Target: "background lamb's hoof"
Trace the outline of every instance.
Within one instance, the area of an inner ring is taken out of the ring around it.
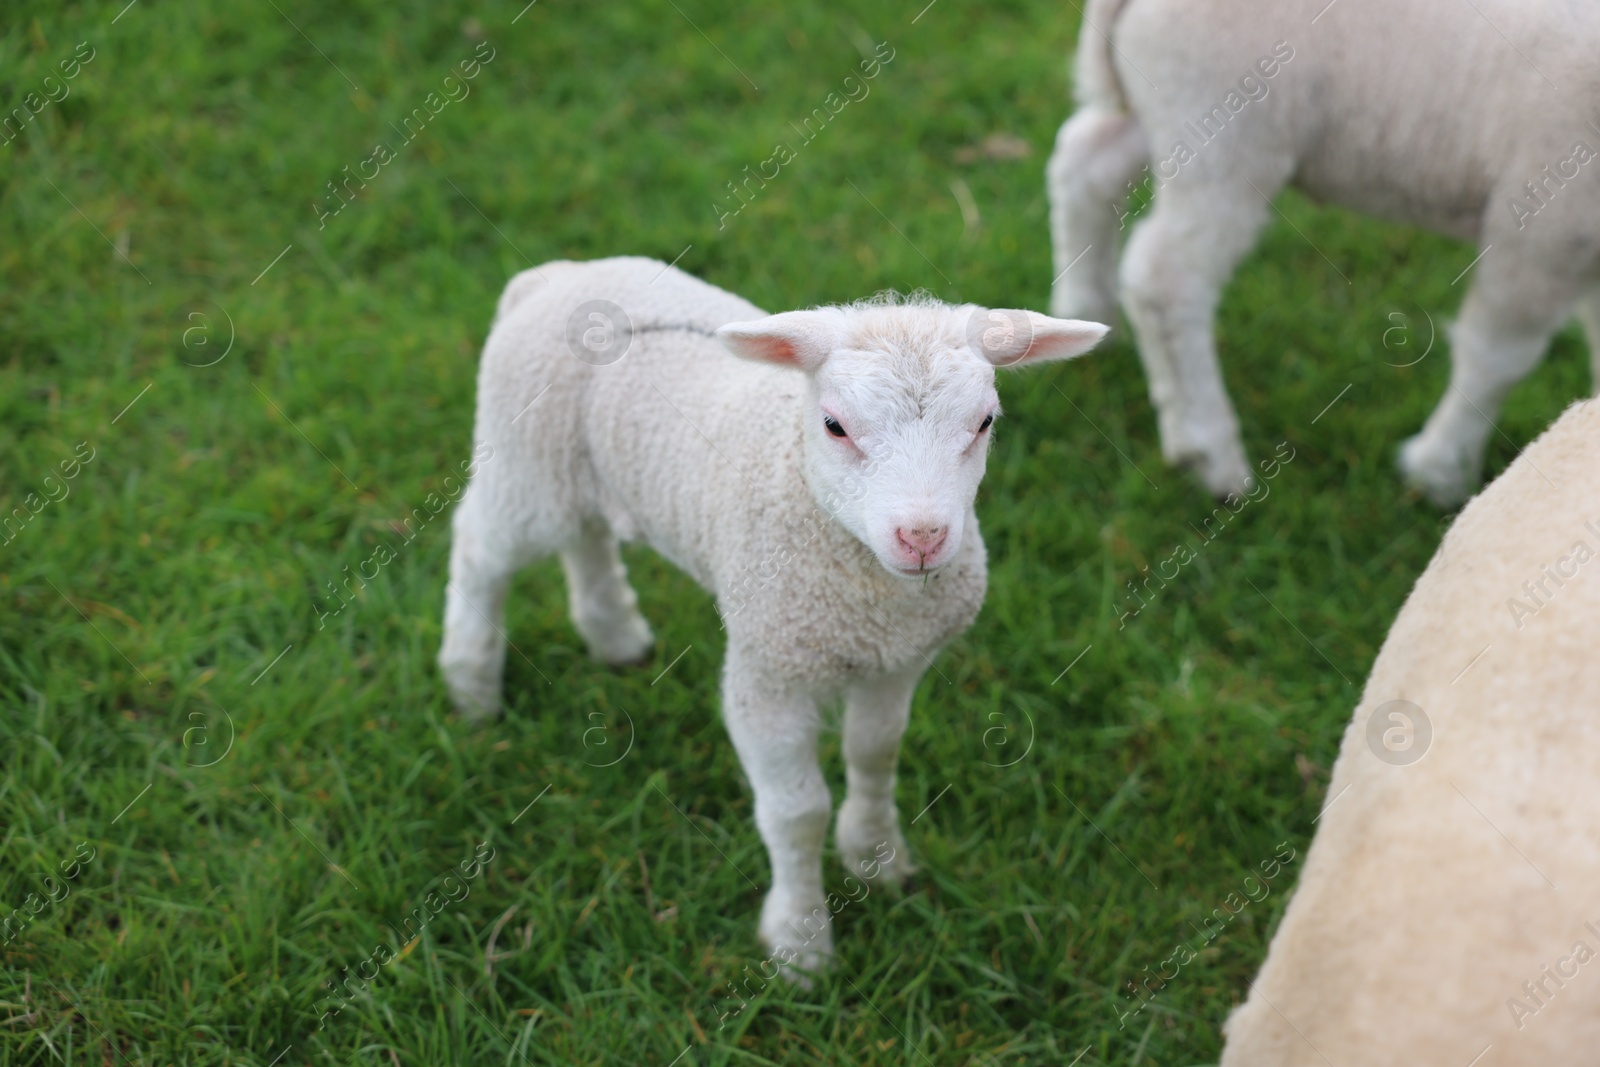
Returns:
[[[639,614],[603,626],[592,624],[580,627],[590,657],[611,667],[630,667],[643,665],[651,661],[654,645],[654,636],[646,620]]]
[[[1419,491],[1440,509],[1451,509],[1465,502],[1476,488],[1478,480],[1475,466],[1455,450],[1439,448],[1428,441],[1424,433],[1406,440],[1400,447],[1397,462],[1406,485]]]

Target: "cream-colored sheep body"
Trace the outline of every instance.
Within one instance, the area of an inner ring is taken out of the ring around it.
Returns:
[[[1345,736],[1301,878],[1247,999],[1228,1021],[1222,1067],[1546,1067],[1593,1064],[1600,1055],[1600,654],[1600,402],[1574,406],[1461,512],[1391,628]]]

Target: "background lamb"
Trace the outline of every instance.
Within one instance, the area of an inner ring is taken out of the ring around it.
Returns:
[[[561,554],[574,622],[596,658],[619,665],[646,657],[653,641],[618,555],[618,540],[643,539],[717,596],[728,634],[722,693],[724,720],[755,793],[756,821],[771,860],[773,881],[759,930],[780,957],[814,969],[832,952],[819,859],[832,803],[816,754],[819,702],[843,695],[847,791],[836,830],[839,848],[852,872],[900,882],[911,870],[894,803],[895,764],[915,685],[939,648],[969,625],[983,602],[987,565],[973,505],[998,407],[994,367],[1073,357],[1091,348],[1107,331],[1101,325],[924,301],[832,307],[774,315],[652,259],[620,258],[586,263],[553,262],[514,277],[505,290],[481,363],[475,441],[495,457],[478,467],[455,515],[441,667],[455,701],[467,713],[483,715],[498,704],[505,651],[503,597],[514,571],[537,556]],[[598,329],[599,359],[571,339]]]
[[[1600,613],[1600,573],[1586,564],[1600,548],[1593,521],[1600,516],[1600,406],[1592,402],[1574,406],[1461,513],[1391,629],[1347,730],[1300,882],[1249,997],[1228,1022],[1223,1067],[1347,1064],[1532,1065],[1591,1062],[1600,1039],[1600,833],[1594,801],[1600,766],[1600,668],[1592,650]]]
[[[1048,171],[1055,270],[1052,313],[1112,321],[1119,287],[1158,412],[1164,457],[1193,468],[1217,495],[1244,491],[1250,472],[1216,354],[1211,324],[1221,289],[1272,213],[1271,198],[1291,182],[1313,197],[1476,242],[1483,251],[1451,337],[1453,364],[1450,388],[1420,434],[1405,443],[1399,460],[1406,479],[1443,506],[1461,501],[1478,485],[1486,440],[1506,393],[1538,364],[1554,332],[1576,311],[1595,351],[1600,345],[1600,170],[1590,165],[1600,144],[1600,78],[1592,59],[1600,43],[1600,8],[1552,0],[1336,0],[1257,3],[1244,0],[1090,0],[1079,42],[1076,71],[1080,108],[1061,129]],[[1119,269],[1118,233],[1130,199],[1146,179],[1154,189],[1154,207],[1135,227]]]

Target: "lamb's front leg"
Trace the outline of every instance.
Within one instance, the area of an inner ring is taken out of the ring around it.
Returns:
[[[864,878],[902,884],[914,871],[910,854],[899,827],[895,796],[896,771],[901,739],[908,722],[912,696],[921,674],[920,670],[881,677],[851,686],[847,691],[843,739],[843,749],[847,767],[847,792],[839,813],[836,840],[846,868]]]
[[[769,855],[773,883],[763,905],[759,934],[776,959],[804,971],[817,971],[827,964],[833,954],[831,920],[822,889],[821,852],[831,810],[831,797],[819,767],[816,746],[819,717],[814,698],[776,679],[730,641],[724,672],[723,707],[725,723],[754,793],[756,823]]]

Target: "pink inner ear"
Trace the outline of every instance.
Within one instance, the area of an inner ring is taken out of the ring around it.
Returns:
[[[759,349],[760,357],[771,362],[799,366],[800,362],[797,350],[792,341],[777,337],[763,337],[758,339],[751,339],[748,343]]]
[[[1058,347],[1063,347],[1058,339],[1052,338],[1041,338],[1035,337],[1021,355],[1016,359],[1016,363],[1023,363],[1049,354]]]
[[[1066,353],[1076,355],[1092,347],[1106,331],[1102,328],[1062,333],[1053,331],[1034,335],[1022,353],[999,364],[1003,366],[1017,366],[1034,360],[1056,358]],[[1084,324],[1091,327],[1095,324]]]

